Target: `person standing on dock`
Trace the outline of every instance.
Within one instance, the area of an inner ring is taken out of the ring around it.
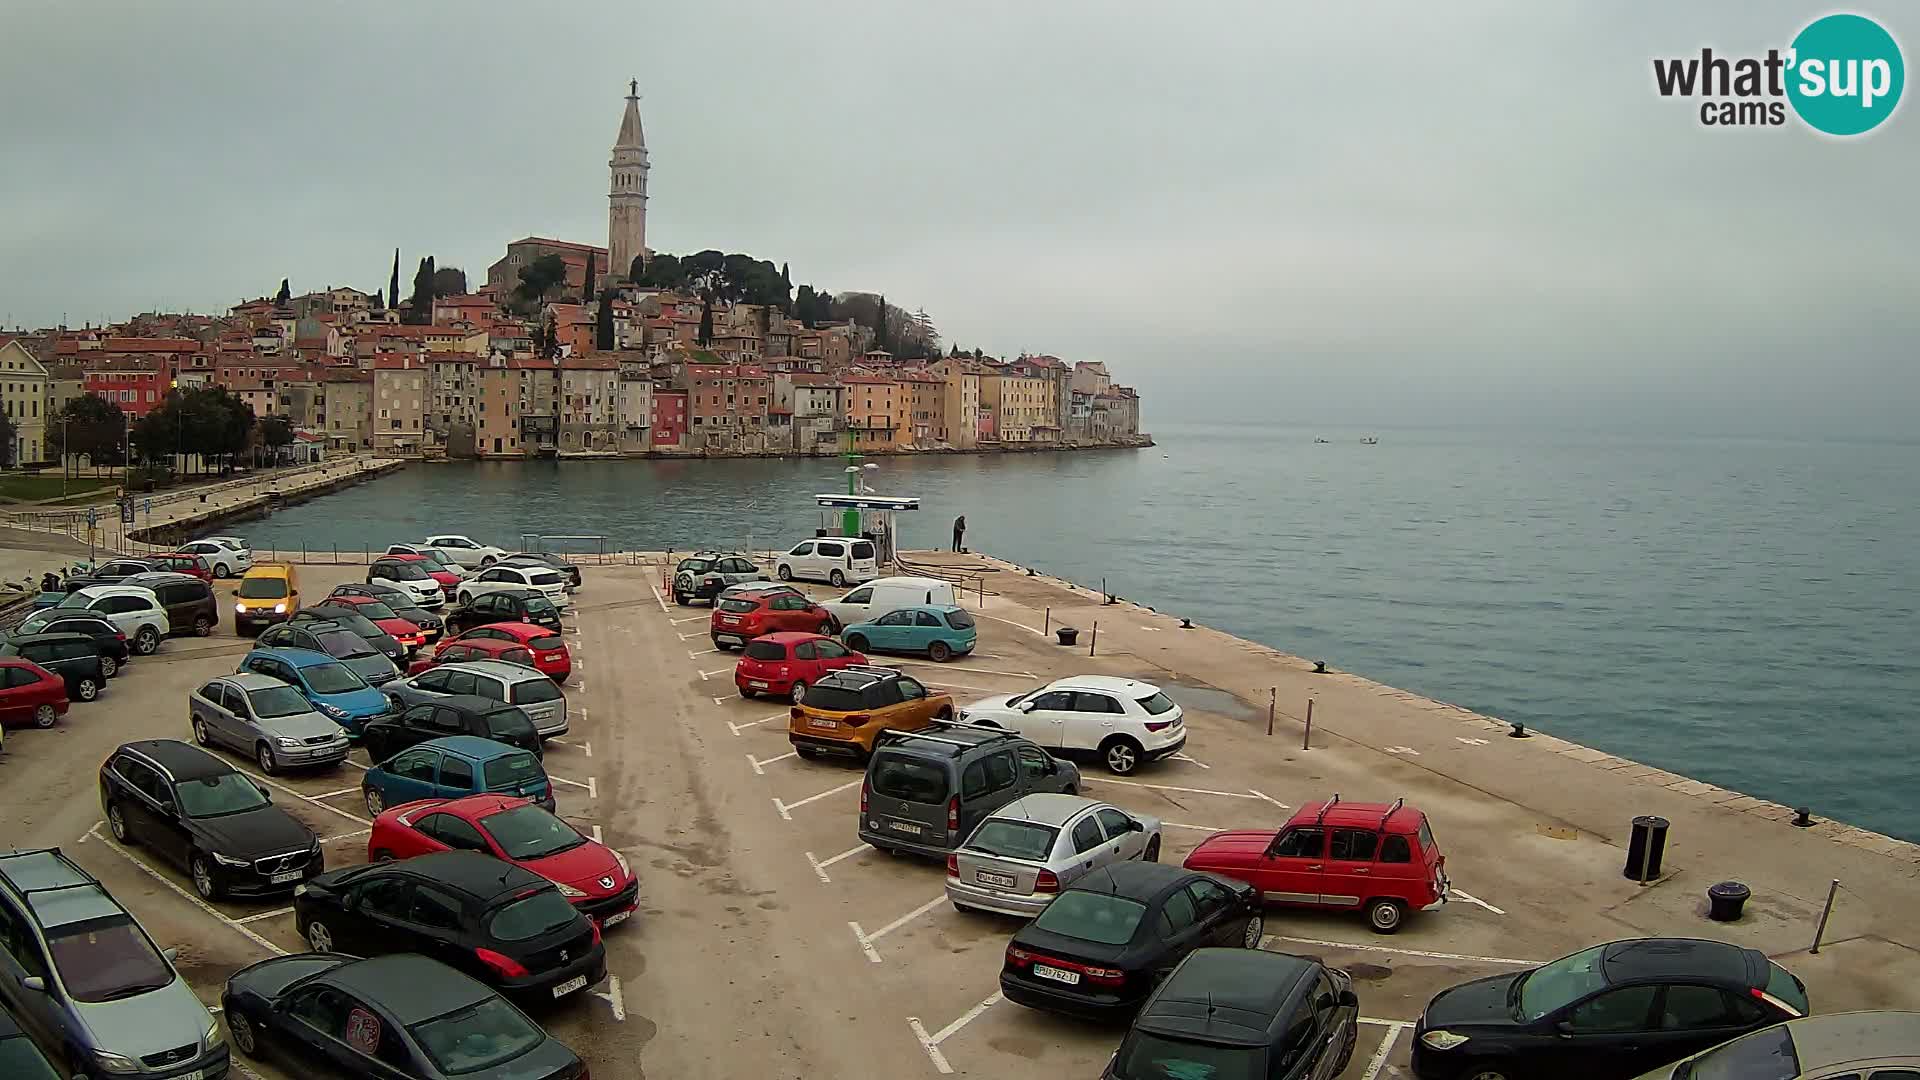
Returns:
[[[966,520],[963,514],[954,519],[953,530],[952,550],[959,553],[962,549],[964,534],[966,527]]]

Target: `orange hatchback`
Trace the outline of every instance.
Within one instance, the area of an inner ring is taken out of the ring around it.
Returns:
[[[937,721],[951,721],[955,707],[949,694],[932,691],[898,669],[874,666],[853,666],[824,675],[790,711],[789,741],[803,758],[833,753],[864,761],[871,753],[880,731],[917,731]]]

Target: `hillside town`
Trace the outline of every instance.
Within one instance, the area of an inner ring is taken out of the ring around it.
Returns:
[[[262,418],[279,417],[291,432],[290,455],[365,451],[426,458],[827,455],[1046,450],[1143,445],[1137,392],[1114,382],[1102,362],[1037,355],[998,358],[941,344],[925,312],[909,315],[863,293],[865,318],[804,285],[794,297],[784,269],[733,255],[656,256],[645,244],[648,159],[635,93],[629,94],[610,162],[609,243],[604,247],[531,236],[510,242],[477,288],[467,292],[464,274],[423,261],[411,296],[402,300],[397,251],[388,290],[334,287],[249,300],[218,316],[146,313],[109,326],[0,334],[3,406],[13,429],[6,462],[30,466],[58,456],[52,431],[76,399],[96,395],[125,414],[128,429],[175,393],[221,387]]]

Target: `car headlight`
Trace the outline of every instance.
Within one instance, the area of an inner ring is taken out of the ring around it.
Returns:
[[[296,898],[305,896],[308,891],[308,886],[303,883],[296,885],[292,893]]]
[[[100,1050],[94,1050],[91,1055],[95,1063],[102,1071],[113,1074],[133,1074],[142,1071],[138,1062],[130,1058]]]
[[[297,739],[286,737],[277,737],[276,742],[278,746],[284,749],[297,749],[301,747],[301,742]]]
[[[225,1041],[217,1020],[211,1022],[203,1038],[203,1043],[206,1049],[210,1050],[222,1045]]]
[[[587,895],[580,890],[560,882],[557,886],[561,895],[570,899],[583,898]]]
[[[317,707],[323,714],[328,716],[337,720],[345,718],[347,714],[345,710],[339,707],[326,703],[318,703]]]
[[[281,603],[276,603],[273,608],[273,613],[285,613],[287,609],[287,605],[283,602]]]
[[[245,604],[236,602],[234,609],[236,613],[245,613],[247,609]]]
[[[610,849],[623,875],[631,878],[632,875],[627,858],[620,852],[614,849]]]
[[[1445,1030],[1432,1030],[1421,1036],[1421,1042],[1435,1050],[1444,1051],[1456,1048],[1469,1041],[1468,1037],[1459,1035]]]
[[[229,857],[216,852],[212,854],[214,860],[218,865],[235,868],[244,868],[250,865],[248,860]]]

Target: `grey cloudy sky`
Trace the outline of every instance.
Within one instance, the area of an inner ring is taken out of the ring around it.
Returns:
[[[1869,138],[1833,142],[1798,127],[1713,130],[1652,90],[1651,57],[1780,48],[1824,5],[1772,3],[1149,4],[1085,2],[440,3],[8,2],[0,113],[0,315],[8,325],[98,321],[153,307],[210,311],[277,286],[383,285],[393,247],[463,267],[477,283],[508,240],[531,233],[604,244],[606,161],[628,77],[639,78],[652,163],[649,246],[674,253],[713,247],[789,262],[796,282],[874,291],[932,314],[950,341],[1103,360],[1156,395],[1160,416],[1203,415],[1235,387],[1220,415],[1360,423],[1634,415],[1655,424],[1844,426],[1899,434],[1915,426],[1920,129],[1913,102]],[[1920,20],[1908,7],[1857,8],[1882,20],[1915,56]]]

